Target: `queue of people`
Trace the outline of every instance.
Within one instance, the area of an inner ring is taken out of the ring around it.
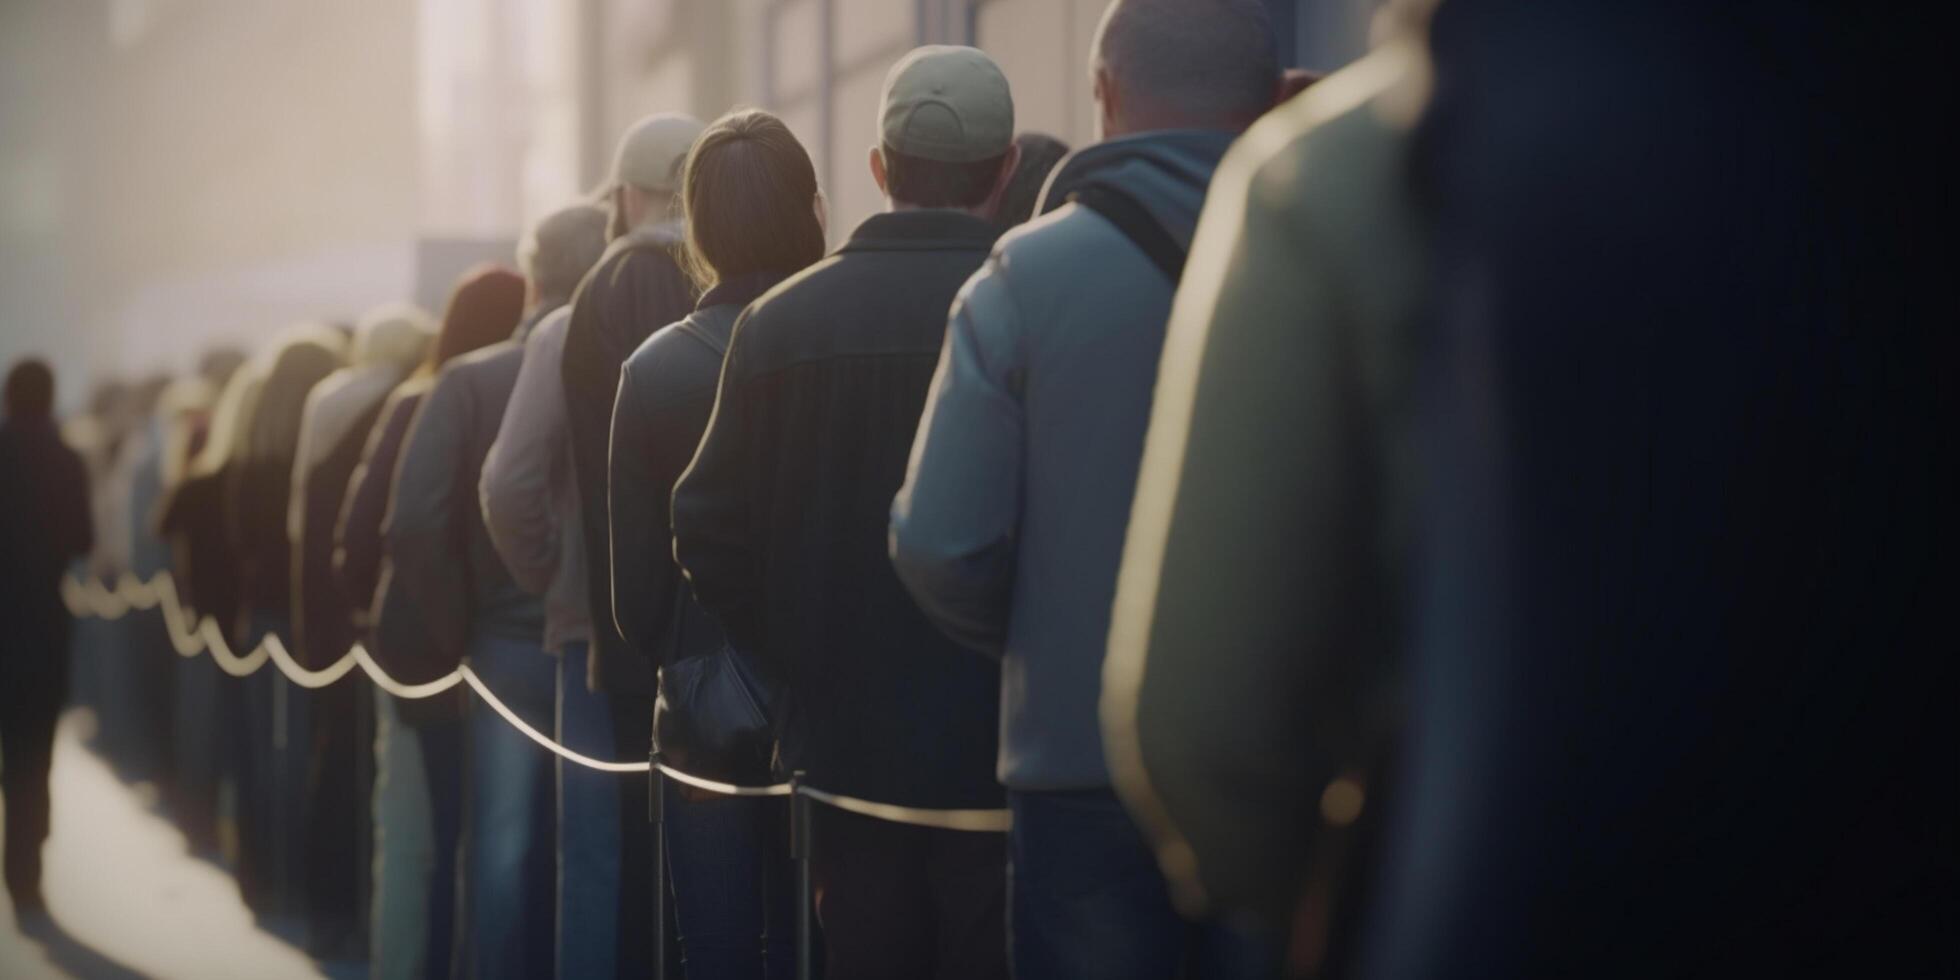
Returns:
[[[346,327],[298,327],[247,360],[216,353],[191,377],[103,391],[59,439],[45,366],[14,369],[0,441],[7,590],[6,866],[17,909],[35,906],[48,748],[66,661],[11,653],[67,646],[60,573],[172,570],[184,599],[246,649],[273,634],[316,669],[359,640],[405,685],[468,667],[519,717],[573,751],[744,784],[799,780],[896,811],[1008,814],[982,830],[817,806],[810,816],[821,976],[857,978],[1214,978],[1682,973],[1917,955],[1957,896],[1948,658],[1921,668],[1895,659],[1932,631],[1948,477],[1937,465],[1940,354],[1908,328],[1951,302],[1906,248],[1911,222],[1856,182],[1900,161],[1896,135],[1855,114],[1873,65],[1910,47],[1873,14],[1817,18],[1584,2],[1533,20],[1479,0],[1390,2],[1370,56],[1322,80],[1283,71],[1266,7],[1252,0],[1113,0],[1090,52],[1101,140],[1077,152],[1015,128],[1014,92],[997,64],[973,47],[919,47],[886,75],[866,165],[888,208],[835,237],[806,147],[770,112],[647,116],[620,137],[605,193],[540,221],[517,262],[465,274],[440,317],[391,304]],[[207,660],[158,657],[155,625],[132,616],[121,635],[79,635],[78,700],[122,708],[135,670],[166,708],[108,712],[104,751],[165,785],[164,804],[194,844],[229,861],[256,912],[298,917],[317,956],[366,955],[374,977],[791,977],[797,914],[788,804],[590,770],[544,752],[463,688],[411,699],[348,683],[305,692],[265,670],[234,683]],[[1666,71],[1631,38],[1675,38]]]

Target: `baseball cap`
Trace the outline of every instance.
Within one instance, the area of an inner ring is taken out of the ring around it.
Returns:
[[[973,163],[998,157],[1009,149],[1014,135],[1014,110],[1008,81],[995,62],[983,52],[973,47],[934,45],[917,48],[900,59],[887,74],[882,91],[880,130],[884,146],[905,156],[947,163]]]
[[[621,137],[615,153],[611,176],[612,185],[628,184],[646,191],[677,191],[682,169],[693,144],[705,128],[704,124],[691,116],[675,113],[662,113],[644,117],[632,125]]]

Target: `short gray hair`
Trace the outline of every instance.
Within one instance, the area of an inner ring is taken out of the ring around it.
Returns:
[[[606,246],[609,215],[605,209],[591,204],[579,204],[558,211],[541,220],[526,238],[519,250],[519,263],[536,296],[551,300],[568,300],[589,270],[598,262]]]
[[[1097,34],[1094,58],[1109,73],[1125,96],[1196,120],[1211,119],[1245,123],[1271,108],[1280,76],[1277,43],[1270,16],[1260,0],[1115,0],[1106,11]]]

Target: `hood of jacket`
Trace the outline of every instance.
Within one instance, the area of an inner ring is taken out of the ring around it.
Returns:
[[[1122,193],[1141,204],[1185,249],[1189,247],[1213,173],[1239,133],[1207,130],[1163,130],[1116,138],[1087,147],[1066,159],[1051,178],[1043,195],[1040,213],[1046,214],[1067,203],[1071,194],[1098,184]]]

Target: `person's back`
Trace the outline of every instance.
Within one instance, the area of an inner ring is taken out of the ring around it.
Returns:
[[[693,307],[696,293],[674,257],[684,235],[670,204],[687,150],[703,127],[690,117],[656,115],[639,121],[621,140],[613,162],[612,206],[618,233],[599,262],[585,278],[574,297],[562,355],[567,420],[585,537],[589,604],[594,624],[611,622],[605,521],[608,440],[620,366],[653,330],[684,317]],[[613,629],[594,629],[590,654],[593,683],[620,698],[650,705],[653,688],[651,671],[642,659],[631,654]]]
[[[40,361],[25,361],[12,368],[5,382],[6,417],[0,424],[0,555],[5,556],[0,578],[0,616],[4,616],[4,640],[0,640],[0,797],[4,797],[4,879],[18,918],[46,912],[41,893],[41,847],[49,832],[48,778],[55,725],[66,695],[71,619],[61,599],[60,584],[66,565],[88,553],[93,541],[87,474],[82,458],[65,444],[51,419],[55,385],[51,371]]]
[[[836,253],[760,299],[737,324],[718,406],[742,432],[740,476],[758,535],[755,559],[769,570],[754,601],[727,595],[712,559],[691,548],[693,532],[707,522],[690,472],[676,489],[675,518],[680,555],[709,611],[721,614],[735,642],[786,673],[784,765],[807,770],[814,786],[894,803],[939,807],[994,807],[1000,799],[990,777],[993,729],[998,683],[994,667],[961,651],[927,622],[897,581],[883,550],[889,500],[898,487],[945,329],[945,311],[963,282],[979,267],[998,232],[980,219],[950,210],[875,214]]]
[[[1150,853],[1110,788],[1098,712],[1109,617],[1171,301],[1212,174],[1241,129],[1271,107],[1280,80],[1274,38],[1264,10],[1248,0],[1121,0],[1110,7],[1096,41],[1096,85],[1105,140],[1070,157],[1049,181],[1043,217],[1009,235],[960,297],[905,490],[891,509],[891,556],[909,588],[940,627],[969,646],[1003,657],[1002,742],[998,771],[1016,810],[1015,949],[1017,973],[1026,976],[1140,976],[1174,968],[1185,954],[1184,931],[1156,876]],[[1092,889],[1112,928],[1105,943],[1077,943],[1053,894]]]
[[[474,494],[483,462],[495,438],[522,359],[522,344],[511,340],[460,357],[442,370],[417,412],[406,439],[389,517],[388,545],[395,576],[408,578],[410,590],[433,605],[428,614],[437,649],[429,652],[447,665],[460,660],[474,637],[485,634],[539,645],[543,628],[542,600],[518,586],[495,552]]]
[[[76,507],[76,492],[86,487],[86,473],[81,457],[63,443],[57,429],[45,419],[8,417],[0,426],[0,500],[0,552],[5,554],[4,590],[0,596],[10,612],[28,613],[62,609],[59,583],[71,559],[87,551],[93,538],[85,507]]]
[[[721,622],[735,648],[753,655],[777,683],[773,705],[783,765],[823,790],[905,807],[992,810],[1002,799],[990,772],[997,742],[998,671],[939,634],[905,594],[884,554],[887,519],[944,336],[946,312],[961,285],[983,261],[999,232],[988,218],[1012,169],[1012,108],[1005,78],[984,54],[968,48],[923,48],[900,60],[884,83],[884,143],[873,151],[873,172],[897,209],[868,218],[835,253],[758,299],[735,325],[712,422],[672,501],[675,552],[703,607]],[[1002,849],[998,835],[889,824],[825,808],[816,817],[818,887],[825,891],[825,928],[832,975],[991,976],[1005,972],[1000,936]]]

